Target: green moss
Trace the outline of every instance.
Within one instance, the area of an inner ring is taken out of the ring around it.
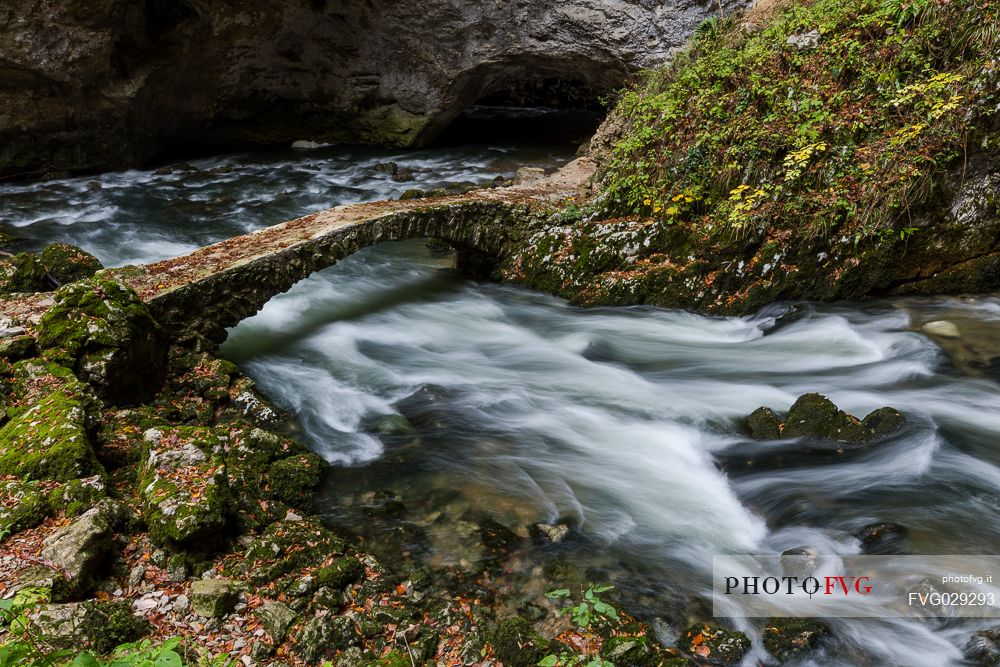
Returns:
[[[104,267],[97,258],[77,247],[66,243],[53,243],[46,245],[41,254],[40,260],[47,273],[59,285],[65,284],[90,277]]]
[[[326,464],[319,456],[311,453],[305,453],[275,461],[269,468],[267,478],[271,496],[294,507],[301,508],[308,510],[313,506],[313,495],[321,480]]]
[[[670,65],[649,74],[625,94],[592,144],[600,167],[598,194],[579,222],[569,219],[572,204],[542,232],[526,235],[503,265],[504,277],[587,304],[645,304],[744,314],[780,298],[855,299],[936,275],[922,290],[989,291],[998,284],[994,216],[985,200],[972,207],[983,219],[957,225],[962,231],[952,235],[941,221],[954,219],[949,210],[965,166],[990,155],[989,142],[995,143],[1000,71],[996,68],[998,0],[961,0],[945,3],[868,0],[793,0],[753,14],[708,22]],[[799,48],[788,40],[816,30],[819,43]]]
[[[38,345],[49,358],[75,370],[81,379],[93,385],[100,395],[116,403],[129,404],[149,399],[159,388],[166,370],[166,347],[163,342],[163,334],[147,308],[132,289],[110,280],[94,277],[62,287],[55,293],[55,303],[41,318],[38,329]]]
[[[83,404],[61,391],[54,391],[15,417],[0,430],[0,474],[14,475],[28,478],[67,481],[101,472],[101,467],[96,458],[89,440],[86,426],[87,416]]]
[[[20,253],[9,259],[0,260],[0,293],[4,294],[37,292],[51,289],[53,285],[40,258],[35,255],[24,253]]]
[[[74,479],[48,493],[48,503],[52,508],[64,511],[67,517],[74,517],[83,513],[107,497],[105,485],[99,475],[86,479]]]
[[[329,565],[318,569],[314,574],[318,587],[328,587],[335,590],[340,590],[358,581],[364,577],[364,567],[355,557],[345,556],[337,559]]]
[[[369,663],[367,667],[412,667],[412,663],[408,653],[404,650],[394,649],[376,661]]]
[[[35,340],[31,335],[23,335],[0,339],[0,356],[12,361],[24,359],[33,356],[36,350]]]
[[[502,620],[491,637],[490,641],[499,660],[507,667],[534,667],[543,658],[551,652],[558,653],[552,650],[552,643],[544,638],[535,631],[530,621],[520,616],[516,616]]]
[[[132,614],[131,604],[127,601],[111,601],[107,602],[86,602],[86,612],[84,616],[81,630],[88,639],[92,650],[98,654],[105,655],[121,644],[133,642],[148,634],[151,628],[145,620]]]
[[[229,490],[223,451],[228,434],[208,428],[190,427],[153,428],[143,435],[147,447],[142,463],[142,474],[140,480],[144,516],[152,541],[162,545],[176,545],[199,540],[217,540],[225,536],[233,507],[231,495]]]
[[[628,636],[614,636],[605,641],[601,650],[602,658],[614,664],[629,665],[639,667],[660,665],[662,660],[659,650],[649,638],[645,636],[632,637]]]
[[[0,540],[9,535],[32,528],[42,523],[51,513],[51,509],[46,497],[44,490],[40,488],[37,482],[12,481],[0,482]]]
[[[763,632],[763,640],[765,648],[776,658],[783,662],[805,651],[815,648],[822,638],[830,634],[830,628],[823,623],[810,619],[778,618],[768,620]]]
[[[268,526],[250,545],[242,557],[225,561],[226,576],[245,577],[255,585],[271,585],[280,589],[285,583],[282,579],[287,575],[297,576],[298,572],[316,570],[344,553],[346,546],[344,540],[332,533],[319,520],[308,517],[297,521],[277,521]]]

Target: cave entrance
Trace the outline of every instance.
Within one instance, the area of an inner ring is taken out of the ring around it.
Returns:
[[[584,80],[560,77],[538,77],[518,80],[504,84],[495,82],[454,117],[433,144],[440,145],[462,145],[488,143],[512,143],[545,146],[577,146],[588,140],[594,133],[606,114],[605,100],[614,90],[608,86],[596,86]]]

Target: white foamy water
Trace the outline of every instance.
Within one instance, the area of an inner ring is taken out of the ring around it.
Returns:
[[[909,527],[908,549],[916,553],[995,553],[1000,545],[1000,394],[996,383],[1000,300],[937,300],[860,306],[776,307],[750,318],[716,318],[639,308],[582,310],[552,298],[512,287],[465,282],[416,242],[370,248],[303,282],[235,329],[224,349],[274,399],[295,413],[312,448],[359,479],[371,472],[383,485],[399,484],[408,504],[421,502],[422,489],[448,488],[507,521],[574,518],[583,536],[573,563],[591,565],[635,599],[642,613],[677,620],[674,598],[706,594],[713,554],[775,552],[799,546],[845,555],[859,552],[854,533],[873,522],[891,521]],[[84,246],[110,265],[162,259],[207,243],[337,204],[396,196],[409,187],[431,188],[457,180],[484,181],[524,163],[551,164],[558,152],[526,153],[503,147],[398,154],[325,148],[194,161],[195,172],[157,174],[135,171],[33,185],[0,186],[0,226],[27,238],[30,247],[59,239]],[[739,468],[741,453],[751,446],[736,422],[761,404],[781,411],[807,391],[820,391],[856,415],[890,404],[908,416],[905,431],[863,455],[840,460],[804,457],[776,467]],[[836,640],[801,664],[938,666],[960,664],[961,647],[977,624],[831,620]],[[405,414],[420,430],[420,441],[403,448],[371,431],[379,416]],[[945,318],[956,321],[965,336],[960,342],[935,341],[915,331],[922,322]],[[373,168],[391,159],[414,171],[417,181],[398,184]],[[759,639],[759,625],[752,620],[734,623]],[[746,665],[765,658],[758,642]]]

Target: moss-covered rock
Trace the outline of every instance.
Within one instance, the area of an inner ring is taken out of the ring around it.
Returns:
[[[271,496],[294,507],[309,510],[313,507],[313,496],[326,468],[326,463],[318,455],[311,453],[303,453],[275,461],[268,469],[268,485]]]
[[[51,243],[44,247],[40,257],[41,263],[50,278],[58,285],[62,285],[91,277],[98,271],[104,268],[97,258],[78,247],[64,243]]]
[[[32,617],[34,623],[44,636],[49,644],[55,648],[88,649],[92,652],[101,655],[109,653],[120,644],[133,642],[148,634],[151,628],[145,620],[132,614],[131,605],[126,601],[88,601],[75,603],[43,605]]]
[[[699,624],[689,629],[681,639],[682,646],[688,652],[705,660],[710,664],[722,667],[736,667],[751,648],[751,640],[743,633],[705,624]]]
[[[603,643],[600,656],[605,660],[617,665],[629,665],[640,667],[660,665],[663,659],[658,648],[647,636],[613,636]]]
[[[76,593],[85,593],[92,587],[106,564],[106,560],[112,548],[113,529],[120,517],[120,508],[112,503],[107,503],[101,506],[92,508],[71,523],[46,537],[43,544],[42,557],[60,570],[65,577],[70,589]]]
[[[905,422],[903,415],[893,408],[885,407],[873,411],[862,420],[841,410],[828,398],[816,393],[801,395],[790,408],[784,423],[767,407],[758,408],[746,419],[746,427],[753,439],[772,440],[783,438],[806,438],[818,440],[830,440],[854,444],[861,444],[890,435],[901,429]]]
[[[35,479],[49,479],[68,481],[101,472],[101,467],[97,460],[89,440],[87,426],[88,416],[84,404],[60,389],[49,394],[30,407],[26,408],[0,429],[0,473]]]
[[[495,631],[489,639],[498,658],[506,667],[533,667],[547,655],[560,652],[552,648],[552,643],[537,633],[529,620],[519,616],[514,616],[501,621]]]
[[[30,482],[11,480],[0,482],[0,540],[7,536],[40,525],[52,512],[44,490],[37,482]]]
[[[860,421],[841,410],[827,397],[814,393],[810,393],[799,397],[790,409],[785,423],[784,436],[790,438],[804,437],[818,439],[827,439],[855,443],[867,440],[870,434]]]
[[[251,543],[242,557],[225,561],[225,571],[228,576],[244,577],[253,585],[271,585],[278,589],[285,584],[284,577],[289,574],[312,571],[332,562],[344,554],[346,547],[345,541],[326,528],[318,519],[307,517],[300,520],[280,520],[270,525]]]
[[[0,356],[10,361],[15,361],[25,359],[34,356],[36,349],[35,339],[29,335],[18,335],[2,338],[0,338]]]
[[[763,639],[764,645],[768,652],[780,661],[784,662],[802,653],[815,648],[823,637],[829,635],[830,631],[829,627],[823,623],[810,619],[784,618],[774,618],[768,620],[763,631]]]
[[[132,289],[113,281],[96,277],[63,286],[55,294],[55,305],[42,316],[38,329],[38,344],[48,357],[73,369],[80,379],[91,384],[101,397],[119,405],[145,401],[152,397],[161,385],[166,372],[167,350],[163,333],[146,306]]]
[[[107,496],[106,484],[100,475],[95,475],[87,478],[72,480],[50,491],[48,495],[48,502],[53,509],[64,512],[67,517],[77,517],[96,505]]]
[[[227,579],[200,579],[191,583],[191,602],[193,610],[199,615],[211,618],[223,616],[232,611],[238,599],[238,590],[232,581]]]
[[[197,427],[151,428],[143,435],[147,448],[143,458],[140,485],[144,516],[152,541],[162,545],[180,545],[200,540],[216,541],[225,536],[233,507],[226,474],[224,448],[229,433],[215,429]]]
[[[336,559],[332,563],[317,570],[314,575],[318,586],[339,590],[362,579],[364,575],[364,567],[355,557],[345,556]]]
[[[760,440],[775,440],[781,438],[781,433],[782,423],[770,408],[764,407],[760,407],[748,416],[747,421],[747,428],[752,438]]]
[[[330,614],[321,614],[307,621],[295,641],[295,653],[308,664],[316,664],[326,657],[330,657],[340,650],[344,650],[360,642],[361,638],[353,620],[347,617],[337,617]]]
[[[0,260],[0,294],[26,293],[51,290],[56,285],[49,277],[41,259],[36,255],[25,253],[19,253],[12,257]]]

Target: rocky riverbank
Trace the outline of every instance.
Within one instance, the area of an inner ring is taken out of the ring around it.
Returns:
[[[666,649],[652,639],[649,627],[610,607],[595,607],[592,619],[579,623],[557,612],[588,588],[547,596],[548,589],[586,580],[570,573],[552,579],[542,576],[530,601],[518,596],[520,616],[503,581],[530,542],[504,525],[472,517],[477,558],[456,568],[430,569],[407,561],[385,562],[374,555],[355,537],[316,518],[313,498],[327,465],[282,430],[288,417],[266,401],[233,365],[196,348],[173,345],[134,292],[99,275],[61,286],[32,338],[8,329],[2,352],[4,422],[0,432],[0,568],[4,599],[18,603],[19,623],[6,617],[0,643],[16,642],[24,636],[18,624],[43,645],[106,654],[119,644],[149,638],[158,643],[179,636],[190,661],[224,653],[245,664],[316,664],[329,659],[340,665],[492,664],[532,666],[550,654],[566,664],[586,655],[616,664],[692,664],[693,656],[727,656],[721,664],[731,664],[750,645],[744,636],[701,625],[677,647]],[[369,517],[392,517],[406,511],[398,498],[374,493],[358,506]],[[532,528],[535,541],[549,544],[566,538],[569,526],[540,524]]]

